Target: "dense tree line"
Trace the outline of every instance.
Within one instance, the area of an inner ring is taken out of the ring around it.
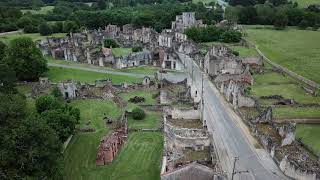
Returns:
[[[252,6],[258,4],[262,4],[269,3],[275,6],[277,6],[285,4],[292,3],[292,1],[284,0],[226,0],[231,6],[235,6],[239,5],[246,6]]]
[[[260,4],[253,6],[237,6],[233,7],[231,6],[226,9],[225,18],[231,21],[236,22],[242,24],[256,24],[269,25],[273,25],[277,28],[281,29],[287,26],[287,25],[292,26],[298,26],[302,28],[311,27],[319,27],[320,23],[320,13],[307,9],[298,8],[295,4],[290,4],[279,6],[274,6],[271,4],[265,3],[267,4]]]
[[[19,80],[26,80],[35,79],[46,70],[46,63],[39,49],[37,49],[31,39],[27,38],[19,38],[10,42],[8,47],[0,41],[0,145],[1,149],[0,154],[0,179],[62,179],[63,156],[62,151],[62,144],[69,136],[75,132],[75,127],[78,123],[80,118],[80,110],[67,104],[63,101],[61,92],[56,88],[52,91],[52,95],[42,96],[36,99],[36,111],[26,104],[28,104],[24,95],[20,94],[16,88],[16,82]]]
[[[234,42],[238,42],[241,40],[242,34],[239,32],[238,31],[226,28],[222,28],[213,26],[207,26],[209,27],[195,28],[196,27],[189,28],[185,30],[185,34],[190,38],[196,42],[208,42],[217,41],[229,43]]]
[[[160,31],[165,28],[171,28],[171,23],[175,18],[176,15],[180,14],[185,11],[192,11],[196,12],[196,19],[203,19],[204,23],[211,24],[222,20],[223,12],[221,8],[219,8],[216,10],[210,10],[206,8],[203,4],[194,4],[190,3],[184,4],[172,2],[170,3],[156,4],[131,7],[115,8],[110,10],[104,11],[77,11],[72,15],[70,19],[77,22],[81,26],[92,28],[104,27],[105,25],[110,24],[122,25],[130,23],[138,27],[145,26],[150,26],[154,28],[158,31]]]

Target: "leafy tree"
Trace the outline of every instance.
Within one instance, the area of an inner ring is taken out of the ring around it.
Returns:
[[[77,24],[75,23],[77,22],[71,21],[67,21],[63,23],[63,31],[68,33],[71,32],[77,32],[79,28]]]
[[[45,36],[52,34],[52,30],[50,26],[46,23],[41,23],[43,24],[39,25],[39,31],[40,35]]]
[[[77,121],[74,116],[71,115],[61,109],[57,109],[55,110],[48,110],[41,113],[41,117],[50,127],[56,131],[58,136],[59,136],[60,141],[63,142],[72,134],[73,134],[75,130],[75,126],[77,123]]]
[[[306,29],[308,26],[308,22],[306,20],[302,20],[299,24],[298,27],[301,29]]]
[[[25,33],[35,33],[39,32],[39,30],[37,26],[31,25],[26,25],[23,30]]]
[[[1,98],[0,105],[0,128],[8,127],[9,128],[13,128],[18,126],[20,120],[24,118],[25,118],[27,112],[25,108],[26,107],[26,103],[25,98],[23,95],[19,94],[11,94],[13,93],[8,94],[4,94],[0,93],[0,100]]]
[[[260,24],[264,24],[271,25],[274,19],[274,10],[272,6],[268,4],[264,4],[260,5],[260,4],[255,6],[257,14],[257,22]]]
[[[42,96],[36,99],[36,108],[38,113],[41,113],[47,110],[51,110],[60,109],[62,108],[62,104],[59,100],[52,96]]]
[[[64,32],[63,29],[63,23],[61,22],[57,22],[55,23],[51,26],[52,32],[53,33],[60,33]]]
[[[15,85],[16,79],[15,72],[11,69],[9,68],[7,64],[0,63],[0,93],[16,93]]]
[[[285,29],[288,24],[288,18],[286,14],[282,11],[281,10],[277,12],[275,16],[274,25],[275,28],[281,30],[281,29]]]
[[[64,96],[63,95],[57,86],[53,88],[51,94],[53,97],[60,99]]]
[[[106,39],[104,42],[104,47],[111,48],[109,47],[116,48],[120,47],[118,43],[113,39]]]
[[[11,138],[12,142],[8,144],[6,149],[8,154],[5,155],[5,161],[9,167],[5,168],[10,172],[16,172],[16,175],[20,177],[38,178],[45,179],[57,179],[61,178],[61,173],[62,155],[61,151],[62,147],[62,144],[57,137],[55,133],[46,123],[42,121],[36,116],[28,116],[27,118],[22,120],[18,128],[14,129],[13,130]]]
[[[0,64],[1,62],[5,56],[5,54],[6,44],[1,41],[0,42]]]
[[[230,31],[224,31],[226,32],[222,33],[221,37],[221,41],[227,43],[236,42],[240,42],[241,38],[241,36],[242,36],[240,32],[236,31],[232,31],[228,30]]]
[[[257,13],[256,9],[252,6],[247,6],[249,7],[245,7],[241,8],[241,10],[239,14],[239,22],[242,24],[255,24],[257,20]]]
[[[105,0],[98,0],[97,5],[98,9],[102,10],[106,9],[107,6]]]
[[[35,80],[39,78],[47,69],[46,61],[43,56],[41,52],[36,46],[34,42],[30,38],[24,37],[20,37],[22,38],[17,38],[11,41],[7,49],[6,58],[5,56],[4,62],[12,69],[16,72],[16,75],[19,80]]]
[[[132,111],[132,115],[133,119],[137,120],[141,120],[145,118],[146,114],[145,116],[145,113],[142,109],[138,108],[134,108]]]

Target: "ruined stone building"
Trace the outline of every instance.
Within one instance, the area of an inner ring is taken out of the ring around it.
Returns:
[[[172,21],[171,29],[177,32],[184,32],[185,29],[192,27],[204,27],[207,25],[203,24],[202,20],[196,20],[194,12],[183,12],[182,15],[177,15],[175,21]]]
[[[111,134],[106,136],[102,139],[98,148],[98,151],[96,161],[96,165],[101,166],[101,165],[105,165],[111,163],[117,155],[121,148],[125,142],[127,138],[128,132],[127,122],[125,122],[120,128],[116,130],[112,133]]]
[[[144,65],[148,65],[152,64],[151,53],[150,51],[141,51],[143,52],[130,53],[130,54],[126,56],[122,56],[118,58],[115,59],[115,68],[119,69],[138,66]]]
[[[61,92],[64,98],[67,99],[73,99],[77,97],[77,95],[78,91],[76,83],[72,81],[68,81],[66,82],[62,82],[57,84],[57,86]]]

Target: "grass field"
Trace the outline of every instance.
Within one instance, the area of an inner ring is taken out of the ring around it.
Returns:
[[[20,11],[24,14],[30,12],[32,14],[47,14],[54,9],[54,6],[43,6],[45,7],[41,7],[40,10],[22,10]]]
[[[130,48],[112,48],[112,52],[115,57],[125,56],[130,54],[132,51],[132,49]]]
[[[320,107],[282,107],[278,107],[273,109],[274,117],[277,118],[316,118],[314,117],[320,118]]]
[[[193,3],[197,3],[201,2],[205,4],[209,4],[211,2],[215,2],[215,0],[192,0]]]
[[[263,53],[269,58],[273,61],[307,78],[316,82],[320,83],[320,73],[318,73],[320,68],[320,48],[319,44],[320,40],[320,32],[311,31],[305,30],[298,30],[293,28],[289,28],[285,30],[275,30],[268,28],[254,28],[258,26],[246,26],[248,35],[247,39],[256,44]]]
[[[297,4],[301,7],[307,7],[312,4],[320,4],[320,1],[318,0],[292,0],[299,3]]]
[[[66,33],[59,33],[53,34],[49,36],[42,36],[38,33],[20,33],[16,34],[13,34],[4,36],[0,36],[0,41],[2,41],[7,44],[9,44],[10,41],[16,38],[23,37],[28,37],[32,39],[33,41],[40,40],[46,37],[65,37],[66,35]]]
[[[94,141],[91,139],[95,139],[96,134],[82,134],[72,140],[72,141],[66,152],[65,159],[66,166],[65,171],[65,179],[72,180],[87,180],[91,179],[98,180],[133,180],[150,179],[155,180],[160,179],[160,163],[162,155],[163,139],[161,133],[147,132],[138,132],[134,133],[130,133],[128,140],[121,151],[113,162],[109,165],[98,167],[95,165],[96,151],[99,143],[99,139]]]
[[[52,82],[57,82],[66,80],[70,79],[71,80],[76,80],[85,83],[92,83],[96,81],[94,80],[106,78],[111,78],[113,83],[118,84],[122,83],[123,82],[129,82],[127,83],[134,82],[141,82],[143,78],[138,78],[131,76],[127,76],[115,75],[103,73],[88,71],[79,70],[73,69],[69,69],[57,67],[50,67],[48,72],[47,74],[49,78]]]
[[[320,136],[320,124],[299,124],[297,126],[296,134],[297,138],[301,138],[303,142],[309,145],[315,152],[319,154],[320,152],[320,140],[319,142]]]
[[[73,61],[58,60],[54,59],[51,57],[46,57],[49,63],[53,63],[58,64],[68,65],[80,67],[88,67],[96,69],[108,70],[124,72],[131,73],[144,74],[148,74],[153,75],[160,69],[159,67],[149,66],[134,67],[130,68],[120,69],[114,69],[110,67],[101,67],[99,66],[82,63],[73,62]]]

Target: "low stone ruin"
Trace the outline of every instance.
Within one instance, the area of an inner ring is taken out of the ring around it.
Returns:
[[[122,124],[120,128],[117,129],[110,134],[102,138],[102,139],[98,148],[98,151],[96,159],[96,165],[99,166],[106,165],[112,162],[117,155],[120,150],[125,142],[127,138],[128,132],[127,120],[127,116],[125,112],[120,119],[120,120]]]

